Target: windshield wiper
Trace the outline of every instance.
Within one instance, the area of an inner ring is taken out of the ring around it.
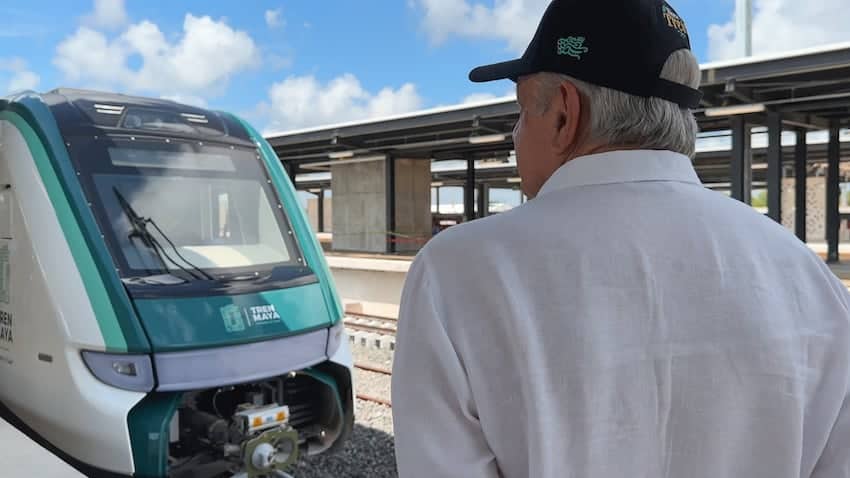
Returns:
[[[116,187],[113,187],[113,191],[117,198],[122,209],[132,226],[132,231],[129,236],[131,243],[134,237],[139,237],[145,246],[152,249],[162,264],[164,270],[169,270],[165,260],[166,259],[186,273],[196,279],[201,279],[205,278],[214,281],[214,277],[182,256],[174,244],[161,229],[152,218],[144,218],[137,213]],[[151,224],[168,243],[178,257],[201,275],[201,277],[192,272],[169,256],[165,249],[147,228],[147,224]]]
[[[122,279],[123,282],[133,285],[153,285],[157,286],[170,285],[177,285],[187,283],[188,281],[179,277],[169,274],[161,274],[159,275],[154,275]]]
[[[155,221],[151,218],[147,218],[146,222],[152,225],[167,242],[171,247],[176,255],[193,269],[209,280],[216,280],[213,276],[201,268],[191,262],[187,259],[180,253],[178,249],[170,239],[161,229]]]

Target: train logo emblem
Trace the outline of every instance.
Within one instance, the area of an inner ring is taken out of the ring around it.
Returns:
[[[221,314],[224,322],[225,328],[229,333],[241,332],[245,330],[246,326],[242,316],[242,312],[239,306],[231,304],[220,309]]]

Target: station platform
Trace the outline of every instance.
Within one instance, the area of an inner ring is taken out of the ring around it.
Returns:
[[[406,274],[414,257],[409,254],[377,254],[350,252],[326,251],[325,255],[340,294],[346,306],[365,314],[380,316],[396,316]],[[850,244],[841,244],[839,248],[839,263],[830,265],[831,271],[850,288]],[[826,243],[809,243],[810,249],[825,260],[827,253]]]
[[[347,268],[369,270],[385,270],[389,272],[398,272],[402,270],[406,271],[415,256],[414,254],[383,254],[352,252],[326,251],[325,254],[331,268],[336,266]],[[850,244],[840,244],[839,249],[839,264],[834,265],[833,269],[842,275],[850,273]],[[827,256],[827,245],[823,243],[808,243],[807,246],[825,261]]]
[[[71,478],[84,478],[84,476],[60,459],[31,440],[4,420],[0,419],[0,443],[2,443],[3,451],[0,455],[0,467],[3,477]]]

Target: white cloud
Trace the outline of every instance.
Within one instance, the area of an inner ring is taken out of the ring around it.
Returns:
[[[421,109],[422,101],[414,84],[408,83],[396,89],[387,87],[374,94],[365,90],[357,78],[351,74],[345,74],[323,84],[312,76],[292,76],[271,86],[269,93],[269,102],[260,106],[258,110],[269,119],[267,131],[277,131],[392,115]]]
[[[755,0],[754,8],[752,37],[754,54],[774,53],[837,42],[850,41],[850,29],[847,22],[847,0],[819,0],[815,2],[802,2],[791,0]],[[729,22],[722,25],[711,25],[708,30],[709,44],[709,56],[712,61],[740,57],[736,42],[734,14]]]
[[[40,76],[28,69],[28,64],[23,58],[0,58],[0,94],[15,92],[25,90],[35,90],[38,86],[40,82]]]
[[[265,10],[265,20],[268,27],[273,28],[280,27],[285,25],[285,20],[281,19],[282,9],[278,9],[274,10]]]
[[[196,97],[221,92],[232,76],[260,63],[259,49],[247,33],[233,29],[223,21],[216,21],[207,16],[199,17],[187,14],[184,19],[182,36],[171,42],[155,23],[144,21],[131,25],[114,39],[99,31],[83,26],[59,44],[53,62],[70,82],[101,88],[121,89],[129,92],[173,96]]]
[[[33,72],[29,71],[24,71],[16,73],[9,81],[8,88],[9,91],[34,90],[38,87],[40,81],[40,76]]]
[[[101,28],[105,29],[116,30],[122,27],[128,22],[128,18],[123,0],[94,0],[94,11],[83,18],[83,23],[88,26]]]
[[[440,44],[452,36],[493,39],[506,41],[510,50],[516,53],[522,53],[529,43],[550,0],[496,0],[493,6],[486,6],[479,3],[471,3],[467,0],[412,0],[412,4],[424,10],[423,26],[434,44]]]

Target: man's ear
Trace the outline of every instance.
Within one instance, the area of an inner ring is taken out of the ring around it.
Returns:
[[[569,82],[562,82],[559,88],[559,93],[554,99],[561,104],[554,105],[557,116],[555,119],[556,123],[556,130],[555,143],[556,153],[560,156],[568,155],[570,151],[574,150],[579,140],[581,119],[583,113],[582,108],[581,94],[575,85]]]

